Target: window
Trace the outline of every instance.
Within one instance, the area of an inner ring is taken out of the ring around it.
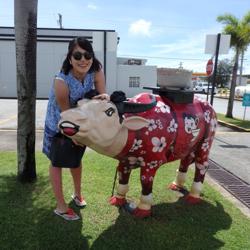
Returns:
[[[132,88],[139,88],[140,86],[140,77],[129,77],[129,87]]]
[[[128,61],[128,65],[141,65],[142,64],[142,60],[136,59],[129,59]]]

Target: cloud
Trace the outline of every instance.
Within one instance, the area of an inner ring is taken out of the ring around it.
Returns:
[[[150,32],[151,26],[151,22],[149,21],[147,21],[143,19],[140,19],[130,24],[129,31],[130,34],[135,35],[151,36],[151,30]]]
[[[97,6],[91,3],[90,2],[87,6],[88,9],[95,10],[97,9]]]
[[[194,55],[199,56],[204,55],[205,45],[205,34],[199,33],[201,34],[183,34],[183,37],[179,39],[176,39],[175,42],[169,42],[165,44],[158,44],[152,45],[152,47],[158,49],[158,53],[160,54],[167,55],[173,54],[178,55],[186,55],[184,56],[190,55]]]

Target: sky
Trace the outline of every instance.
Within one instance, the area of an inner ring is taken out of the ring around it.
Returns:
[[[194,72],[205,72],[207,61],[213,56],[205,53],[206,35],[216,35],[223,31],[223,24],[216,21],[217,16],[229,13],[240,19],[250,10],[250,0],[244,0],[171,0],[92,0],[88,1],[80,0],[38,0],[38,21],[37,26],[40,28],[59,28],[58,19],[58,13],[62,14],[62,26],[66,29],[86,29],[115,30],[120,38],[117,50],[117,57],[125,57],[142,58],[147,59],[147,65],[155,65],[158,67],[166,67],[177,68],[181,66],[185,69],[191,70]],[[14,27],[14,0],[0,0],[0,26]],[[243,61],[243,74],[250,74],[250,48],[248,48]],[[219,55],[219,60],[227,59],[232,60],[234,52],[231,48],[228,54]]]

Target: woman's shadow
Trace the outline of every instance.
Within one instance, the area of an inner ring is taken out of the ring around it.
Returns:
[[[165,249],[220,249],[224,244],[223,242],[215,238],[216,232],[230,228],[232,221],[231,217],[224,211],[223,206],[219,203],[213,205],[204,201],[200,204],[195,206],[188,205],[183,199],[179,199],[176,203],[164,203],[153,206],[152,210],[153,214],[152,217],[145,219],[140,219],[134,218],[121,208],[120,213],[114,224],[101,234],[93,244],[91,250],[98,249],[158,249],[156,250]]]

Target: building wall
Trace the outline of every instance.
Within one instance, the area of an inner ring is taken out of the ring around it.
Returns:
[[[49,93],[50,88],[53,82],[54,75],[60,70],[63,61],[66,55],[69,41],[76,36],[83,36],[89,40],[92,44],[97,57],[103,65],[105,72],[107,87],[109,93],[116,89],[116,65],[117,37],[117,32],[110,30],[96,30],[50,29],[38,29],[37,32],[37,98],[47,98]],[[16,64],[15,45],[14,28],[0,27],[0,98],[17,98],[16,85]]]
[[[93,32],[93,48],[98,58],[102,63],[104,72],[105,72],[106,82],[106,89],[109,94],[116,90],[117,86],[116,72],[117,68],[117,33],[113,32],[114,33],[108,32]],[[106,44],[101,41],[105,41],[106,39]],[[106,54],[103,53],[103,51],[106,51]]]
[[[17,95],[16,84],[16,64],[15,49],[15,45],[14,41],[0,41],[1,42],[0,51],[0,96],[3,97],[15,96]]]
[[[149,90],[143,89],[143,87],[156,87],[157,85],[157,75],[156,66],[136,65],[117,65],[117,90],[121,90],[125,92],[127,97],[131,97],[141,92],[149,92],[151,93],[153,91]],[[129,78],[132,77],[139,77],[140,79],[140,86],[138,87],[129,87]]]
[[[116,90],[123,90],[129,98],[141,92],[151,92],[151,90],[146,90],[142,87],[156,87],[157,79],[156,66],[146,66],[146,59],[121,58],[117,58],[117,32],[110,30],[86,30],[64,29],[37,29],[37,98],[48,98],[49,93],[55,74],[59,71],[67,53],[68,44],[71,39],[77,36],[83,36],[91,42],[96,55],[102,64],[106,79],[106,87],[109,94]],[[7,27],[0,27],[0,98],[17,98],[16,87],[16,66],[15,43],[14,29]],[[129,77],[140,77],[140,87],[129,87]]]
[[[236,81],[236,85],[242,86],[246,86],[248,81],[248,78],[244,76],[241,76],[241,80],[240,81],[240,76],[237,76]]]
[[[47,98],[48,96],[49,91],[53,82],[54,77],[57,72],[59,72],[66,55],[67,49],[67,43],[60,43],[48,42],[44,43],[38,43],[37,46],[38,57],[37,64],[37,97],[40,98]]]

